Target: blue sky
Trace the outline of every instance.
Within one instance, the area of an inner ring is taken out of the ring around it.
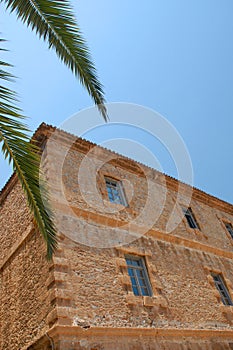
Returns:
[[[220,2],[216,0],[148,0],[144,2],[136,0],[98,0],[72,1],[78,22],[87,41],[97,68],[100,79],[105,88],[107,102],[126,102],[138,104],[157,111],[171,122],[182,137],[189,151],[192,161],[194,173],[194,185],[206,192],[233,203],[232,179],[233,163],[232,158],[233,140],[232,136],[233,114],[233,6],[232,0],[224,0]],[[18,78],[14,88],[18,91],[24,113],[30,117],[28,121],[31,130],[35,130],[42,121],[58,126],[67,118],[79,111],[93,105],[87,93],[65,66],[61,64],[54,52],[48,50],[46,44],[40,40],[16,19],[15,14],[4,13],[2,3],[0,8],[1,36],[9,41],[5,46],[11,50],[2,57],[15,65],[13,72]],[[175,176],[167,156],[155,145],[153,150],[165,172]],[[6,164],[1,161],[1,188],[9,175]],[[120,137],[121,130],[117,128],[116,135]]]

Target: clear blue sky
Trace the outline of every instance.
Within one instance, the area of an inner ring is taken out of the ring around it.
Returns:
[[[233,165],[232,155],[233,145],[232,131],[233,117],[233,0],[148,0],[144,2],[137,0],[98,0],[72,1],[78,22],[87,41],[97,68],[100,79],[104,86],[107,102],[130,102],[154,109],[168,119],[176,128],[183,138],[191,155],[194,172],[194,185],[202,190],[233,203],[232,179]],[[2,57],[15,65],[13,72],[18,78],[15,88],[19,93],[24,113],[31,118],[28,122],[31,129],[35,130],[42,121],[55,125],[60,125],[62,121],[83,108],[91,106],[92,102],[87,93],[66,67],[61,64],[54,52],[48,50],[46,44],[41,41],[16,19],[15,14],[5,13],[2,3],[0,7],[1,14],[0,21],[2,37],[8,40],[7,46],[11,51]],[[1,188],[9,175],[6,164],[1,161]],[[166,166],[166,157],[159,160],[166,172],[170,171]]]

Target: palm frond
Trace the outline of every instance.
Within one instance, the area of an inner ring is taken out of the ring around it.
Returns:
[[[34,216],[35,221],[47,244],[47,255],[50,260],[57,244],[56,233],[52,219],[53,217],[48,205],[48,198],[44,198],[45,191],[43,191],[43,201],[41,195],[41,184],[39,184],[39,168],[40,160],[37,146],[31,143],[28,134],[29,131],[27,127],[23,122],[24,116],[20,115],[20,111],[14,104],[16,97],[15,92],[5,87],[0,86],[0,143],[2,147],[2,151],[4,156],[9,162],[13,164],[14,171],[16,172],[19,180],[26,195],[29,206]],[[13,78],[10,74],[1,69],[1,78],[7,80]],[[45,209],[44,203],[46,203],[46,207]],[[7,66],[7,64],[2,65]]]
[[[89,51],[82,36],[79,28],[74,17],[73,13],[68,0],[0,0],[1,2],[5,2],[7,7],[12,11],[16,12],[17,16],[49,44],[49,48],[53,48],[62,61],[67,65],[80,80],[94,101],[106,121],[107,119],[107,112],[106,110],[103,89],[98,79],[95,67],[91,60]]]

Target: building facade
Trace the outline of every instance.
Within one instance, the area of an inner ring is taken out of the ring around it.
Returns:
[[[0,235],[1,252],[0,259],[1,278],[0,283],[0,350],[50,350],[117,350],[228,350],[233,348],[233,205],[190,187],[141,164],[42,123],[34,135],[43,149],[42,167],[47,180],[60,244],[51,262],[46,260],[46,247],[34,224],[17,178],[13,175],[1,192]]]

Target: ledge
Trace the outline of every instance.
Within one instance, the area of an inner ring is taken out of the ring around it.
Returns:
[[[77,326],[55,326],[50,329],[48,333],[51,337],[55,337],[61,335],[83,336],[86,338],[93,336],[105,336],[122,337],[126,336],[131,337],[135,337],[139,338],[140,336],[149,337],[168,337],[176,338],[180,339],[180,337],[189,337],[203,339],[214,338],[218,338],[233,339],[233,330],[225,330],[191,329],[159,328],[138,328],[134,327],[130,328],[124,328],[118,327],[114,328],[110,327],[91,327],[87,329]]]
[[[79,326],[55,325],[49,329],[46,334],[36,337],[32,342],[21,348],[21,350],[28,350],[32,346],[39,343],[42,344],[48,343],[48,336],[55,341],[56,337],[58,340],[60,336],[70,337],[68,336],[77,336],[79,340],[81,336],[84,340],[84,338],[101,337],[115,337],[117,338],[122,337],[134,337],[138,339],[140,337],[163,338],[167,339],[172,338],[179,341],[182,337],[187,338],[191,338],[203,340],[219,339],[228,340],[232,340],[233,336],[233,330],[225,330],[181,329],[167,328],[169,329],[151,328],[123,328],[101,327],[97,327],[83,328]]]
[[[186,248],[190,248],[195,250],[209,253],[229,259],[233,259],[233,252],[231,251],[220,249],[220,248],[196,241],[178,236],[171,233],[167,233],[154,229],[145,230],[146,234],[142,235],[140,234],[145,229],[140,226],[133,225],[126,221],[122,221],[112,218],[106,221],[107,216],[102,215],[97,213],[92,213],[89,216],[89,212],[80,208],[73,206],[68,206],[60,203],[56,203],[56,208],[64,213],[69,213],[71,209],[74,214],[81,219],[88,221],[94,222],[100,225],[102,225],[104,221],[104,226],[115,227],[122,228],[120,226],[131,225],[131,230],[134,230],[135,233],[138,233],[143,237],[152,237],[158,240],[178,245]],[[131,248],[121,247],[115,247],[120,251],[124,250],[129,252]],[[151,252],[148,254],[139,251],[139,255],[149,255],[150,257]]]

